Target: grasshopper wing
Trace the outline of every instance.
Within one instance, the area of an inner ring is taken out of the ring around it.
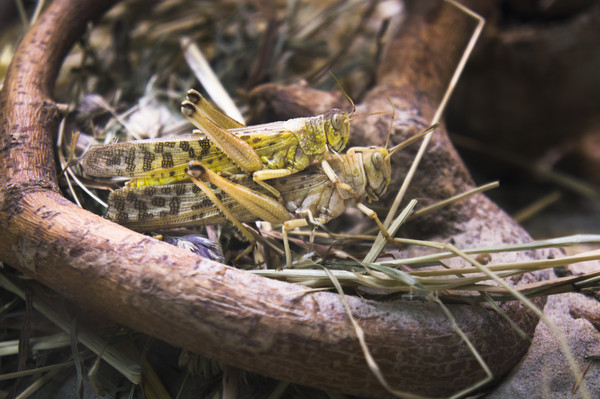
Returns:
[[[170,169],[179,165],[184,165],[191,159],[218,160],[219,156],[225,157],[214,145],[211,141],[201,134],[189,134],[175,137],[132,141],[100,146],[91,147],[84,155],[81,162],[86,173],[93,176],[104,177],[116,176],[137,177],[147,176],[150,172]]]
[[[203,194],[197,186],[191,183],[157,186],[135,187],[128,187],[114,191],[109,197],[109,207],[105,216],[108,219],[137,231],[157,231],[173,228],[197,225],[210,225],[227,223],[225,219],[210,199]],[[252,215],[230,197],[213,186],[213,190],[217,196],[231,211],[237,219],[243,222],[251,221],[255,219]]]

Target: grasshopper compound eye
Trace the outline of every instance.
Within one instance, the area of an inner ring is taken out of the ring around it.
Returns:
[[[334,114],[331,120],[332,126],[335,130],[341,130],[344,126],[344,115],[340,113],[335,113],[337,114]]]
[[[381,170],[384,163],[384,160],[382,155],[378,152],[374,153],[371,159],[374,167],[377,170]]]
[[[365,170],[368,183],[367,192],[367,196],[372,200],[376,200],[385,193],[390,182],[391,172],[390,158],[386,157],[387,151],[384,149],[377,149],[373,150],[365,150]]]

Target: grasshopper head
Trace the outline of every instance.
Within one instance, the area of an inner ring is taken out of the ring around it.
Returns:
[[[350,127],[349,116],[348,114],[337,109],[334,109],[326,115],[326,133],[328,146],[337,153],[343,150],[347,143],[349,137]]]
[[[385,192],[390,182],[391,176],[391,170],[390,155],[386,148],[379,147],[371,147],[362,149],[363,159],[363,164],[367,182],[365,191],[369,201],[377,201]]]

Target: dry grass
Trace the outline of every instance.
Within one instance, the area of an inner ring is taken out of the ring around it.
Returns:
[[[279,1],[271,8],[259,2],[244,4],[232,1],[199,3],[169,0],[157,4],[130,0],[114,8],[98,27],[94,27],[67,59],[57,85],[57,95],[72,112],[62,123],[58,141],[58,153],[62,167],[67,167],[71,149],[70,132],[76,130],[83,132],[77,143],[77,155],[92,144],[170,135],[192,130],[178,112],[181,95],[199,79],[216,103],[239,118],[245,109],[239,110],[226,93],[241,93],[263,81],[294,82],[304,79],[312,86],[331,87],[333,83],[326,72],[333,68],[353,98],[359,98],[373,79],[375,55],[380,51],[381,30],[397,5],[384,1],[377,7],[370,1],[296,3]],[[257,268],[249,272],[306,286],[307,290],[328,289],[371,296],[404,295],[438,301],[442,307],[444,301],[475,303],[518,299],[528,303],[527,298],[538,296],[598,289],[599,272],[548,280],[515,289],[504,284],[502,278],[600,258],[600,251],[594,250],[550,260],[496,264],[484,262],[495,253],[600,243],[600,235],[569,236],[517,245],[459,249],[449,244],[396,238],[398,244],[431,248],[428,255],[398,259],[379,258],[385,241],[372,237],[303,232],[298,237],[316,236],[314,245],[304,244],[308,249],[332,247],[337,259],[313,257],[298,261],[298,268],[282,271]],[[18,396],[23,399],[62,370],[71,370],[73,364],[89,364],[92,359],[103,359],[134,384],[143,383],[145,397],[169,397],[156,373],[151,372],[145,354],[130,352],[122,348],[141,338],[133,332],[110,328],[88,331],[74,330],[76,323],[56,311],[33,282],[0,275],[4,305],[0,315],[6,322],[0,352],[3,357],[13,356],[17,347],[15,337],[33,337],[27,349],[48,365],[14,373],[7,371],[17,366],[14,360],[3,360],[1,380],[12,380],[36,373],[43,376]],[[90,181],[75,164],[67,169],[62,182],[65,193],[82,206],[101,214],[107,192],[123,184],[123,179]],[[31,325],[32,313],[18,298],[24,299],[54,325],[50,328]],[[344,240],[367,242],[368,253],[344,253],[341,245]],[[96,362],[89,371],[98,394],[112,390],[96,374],[103,373]],[[0,64],[5,65],[11,46],[5,43],[0,51]],[[413,211],[408,206],[397,219],[394,231]],[[363,340],[363,351],[373,370],[377,369]],[[207,72],[203,57],[209,58],[215,75]],[[81,368],[77,368],[77,380],[83,385]],[[447,260],[462,266],[448,269]],[[21,330],[26,326],[31,329],[25,336]],[[263,236],[277,235],[264,230]],[[360,326],[356,325],[357,336],[361,336]],[[11,320],[23,323],[9,326]]]

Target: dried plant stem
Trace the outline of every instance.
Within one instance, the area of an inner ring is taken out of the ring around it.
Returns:
[[[58,193],[52,139],[58,124],[58,108],[51,97],[54,82],[63,57],[87,26],[87,21],[100,15],[113,1],[56,0],[46,9],[19,45],[0,96],[0,113],[3,117],[0,134],[0,260],[59,292],[77,304],[144,333],[232,365],[283,380],[359,395],[380,396],[387,392],[369,370],[361,354],[361,348],[338,295],[322,292],[294,296],[302,287],[263,278],[213,262],[121,227],[77,207]],[[436,304],[417,301],[375,302],[347,296],[346,301],[390,387],[431,395],[449,395],[478,381],[486,374],[472,360],[472,354]],[[481,306],[448,305],[457,323],[477,345],[477,349],[496,377],[503,376],[520,358],[528,346],[494,310]],[[452,41],[466,32],[468,23],[465,17],[441,8],[441,12],[428,20],[418,42],[426,44],[441,36],[423,34],[430,30],[439,33],[451,26],[441,37],[445,48],[455,45]],[[536,318],[519,304],[503,306],[511,318],[529,334],[537,323]],[[393,87],[394,72],[381,77],[380,88]],[[415,13],[414,27],[426,20]],[[429,91],[429,87],[413,88],[408,92]],[[405,41],[407,37],[397,36],[391,42]],[[385,65],[397,65],[395,59]],[[431,60],[444,58],[437,54]]]
[[[473,32],[465,50],[460,58],[456,68],[432,119],[429,125],[433,125],[440,122],[442,115],[468,60],[485,24],[485,19],[479,15],[453,0],[445,0],[477,20],[477,26]],[[416,171],[434,132],[431,132],[425,136],[421,144],[413,162],[400,188],[384,222],[384,226],[389,226],[393,218],[403,199]],[[383,240],[383,235],[377,240],[379,241]]]
[[[90,331],[76,331],[76,339],[118,370],[133,383],[138,384],[141,382],[141,373],[140,366],[134,361],[125,356],[119,351],[111,346],[104,340],[96,334]],[[72,330],[75,326],[71,322],[64,319],[47,301],[32,294],[31,299],[34,308],[63,330],[71,335],[71,341],[75,338]],[[14,283],[1,274],[0,277],[0,286],[9,291],[25,299],[25,293]]]
[[[69,361],[61,363],[54,364],[21,371],[10,373],[4,374],[0,376],[0,381],[20,378],[31,375],[52,371],[57,369],[59,370],[73,365],[73,361]]]

